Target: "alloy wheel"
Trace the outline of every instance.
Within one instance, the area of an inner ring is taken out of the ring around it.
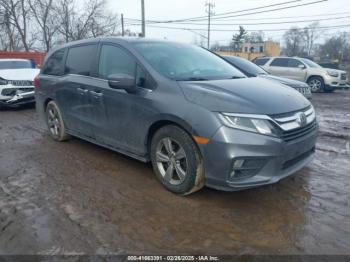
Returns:
[[[61,127],[59,119],[59,116],[56,108],[52,107],[51,106],[48,110],[48,126],[50,131],[53,136],[59,136],[59,134]]]
[[[320,91],[322,86],[322,82],[320,80],[316,79],[312,79],[309,83],[309,85],[312,91],[315,92]]]
[[[185,180],[187,172],[187,159],[185,151],[179,143],[173,139],[166,137],[159,141],[156,151],[156,163],[159,171],[165,181],[173,185],[179,185]]]

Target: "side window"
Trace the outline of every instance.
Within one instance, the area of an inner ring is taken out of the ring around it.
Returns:
[[[64,57],[65,51],[65,49],[60,49],[51,55],[46,62],[46,63],[43,69],[43,74],[52,75],[57,75],[55,76],[63,75],[63,69],[62,65]]]
[[[85,46],[80,46],[69,48],[65,68],[65,73],[69,74],[76,74],[88,76],[90,75],[91,71],[92,62],[94,58],[94,56],[96,45],[83,45]]]
[[[118,47],[110,45],[103,45],[101,48],[99,66],[99,76],[104,79],[108,78],[109,75],[114,74],[127,74],[135,77],[136,69],[136,62],[134,58],[128,53],[122,49]]]
[[[288,63],[288,67],[296,68],[300,65],[303,65],[301,62],[295,59],[289,59]]]
[[[288,67],[288,60],[290,59],[286,58],[276,58],[271,62],[270,66],[283,67]]]
[[[259,58],[255,60],[255,64],[256,64],[260,66],[262,66],[266,64],[269,60],[269,58]]]

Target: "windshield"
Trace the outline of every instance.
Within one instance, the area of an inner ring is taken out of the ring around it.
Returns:
[[[0,61],[0,70],[3,69],[21,69],[32,68],[32,63],[28,60],[21,61],[17,61],[13,60],[15,61]]]
[[[149,42],[145,43],[134,43],[136,49],[151,65],[155,70],[164,76],[171,79],[181,81],[193,81],[226,79],[239,78],[244,78],[245,76],[239,71],[222,59],[214,54],[202,48],[195,46],[177,43],[161,42]]]
[[[226,56],[227,57],[223,57],[234,66],[237,67],[237,68],[250,76],[266,75],[268,73],[260,67],[253,63],[247,60],[242,58]]]
[[[321,66],[314,62],[308,59],[302,58],[300,60],[310,67],[313,68],[321,68]]]

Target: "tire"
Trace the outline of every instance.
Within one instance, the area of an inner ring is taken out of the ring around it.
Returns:
[[[65,125],[63,120],[62,115],[58,106],[54,101],[50,101],[47,105],[46,110],[46,121],[50,136],[56,141],[62,142],[67,140],[71,137],[66,133]]]
[[[199,190],[204,186],[204,174],[203,159],[197,146],[190,136],[182,129],[174,125],[168,125],[158,130],[152,138],[150,153],[154,172],[159,181],[171,192],[182,195],[187,195]]]
[[[323,92],[325,90],[325,86],[323,78],[318,76],[313,76],[308,79],[307,84],[310,86],[311,92]]]

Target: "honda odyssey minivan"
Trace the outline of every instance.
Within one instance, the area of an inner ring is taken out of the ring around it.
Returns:
[[[315,112],[310,102],[294,89],[269,80],[248,78],[221,58],[202,48],[186,44],[155,40],[119,38],[99,38],[69,43],[51,52],[47,57],[40,74],[35,80],[37,109],[42,117],[46,121],[49,133],[55,141],[65,141],[71,136],[78,137],[145,162],[151,161],[156,176],[163,185],[172,192],[184,195],[200,189],[205,185],[217,189],[231,191],[240,190],[274,183],[300,170],[311,160],[314,153],[318,126],[316,120]]]

